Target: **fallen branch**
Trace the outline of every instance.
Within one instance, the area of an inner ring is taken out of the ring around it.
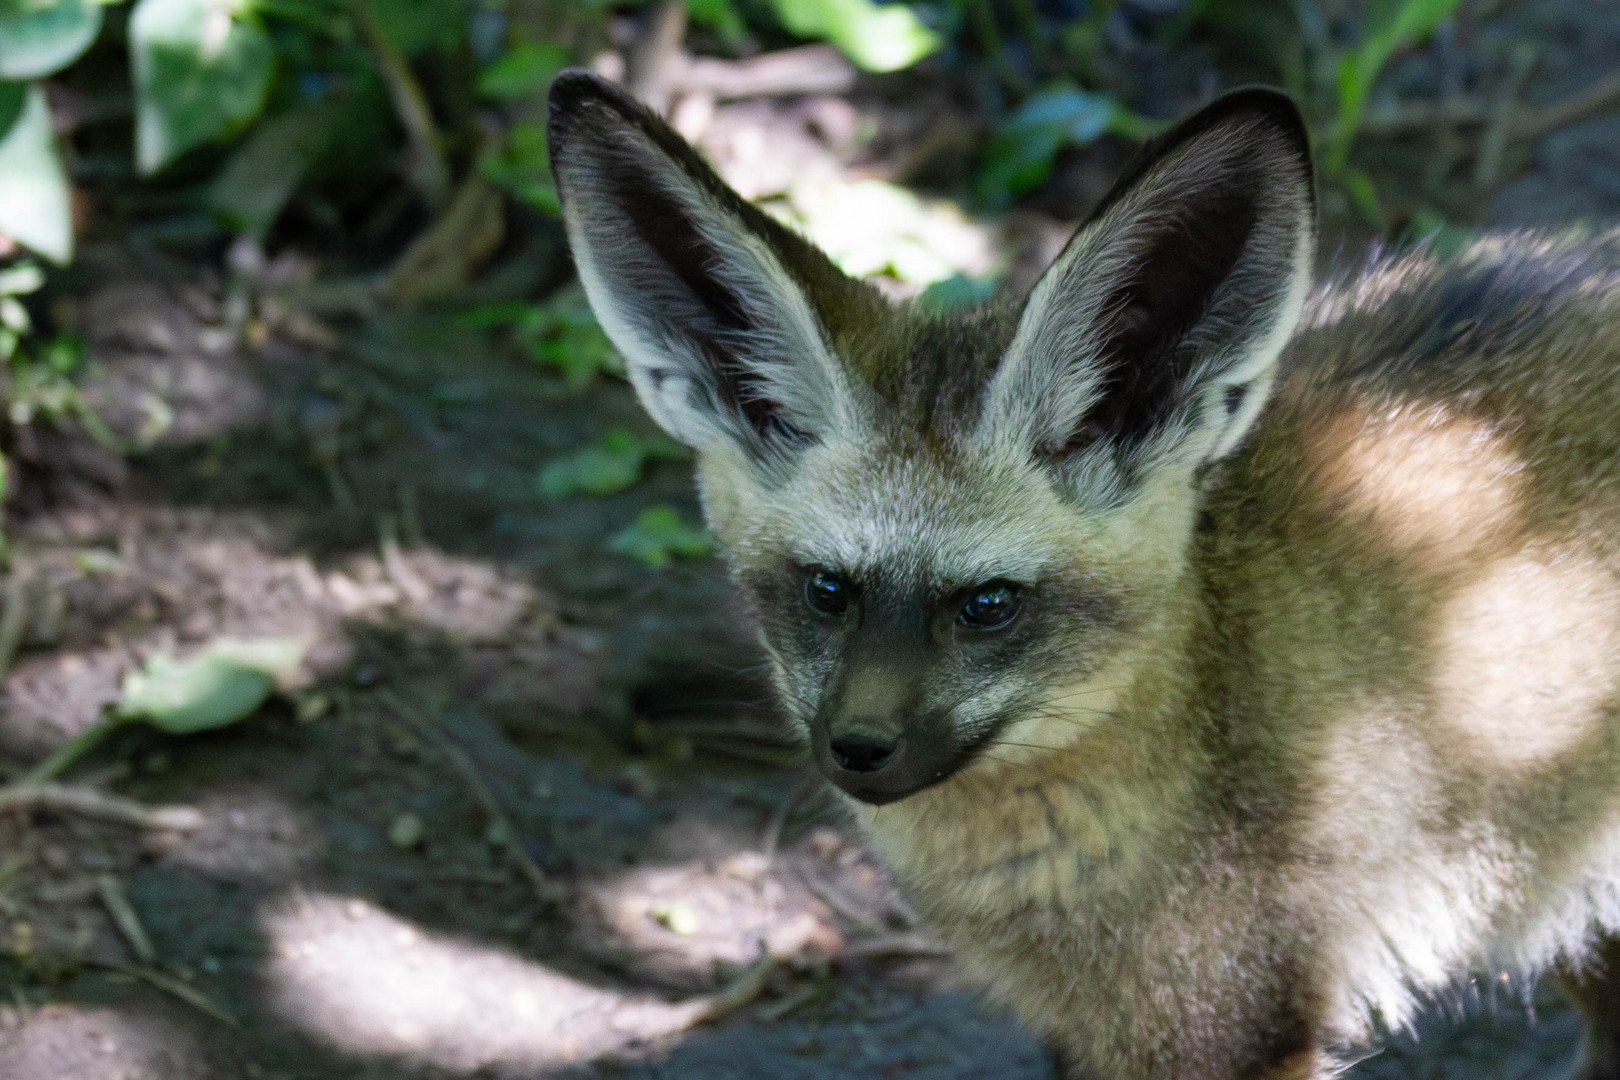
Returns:
[[[677,1008],[677,1031],[683,1031],[702,1024],[711,1023],[755,1000],[763,991],[777,961],[767,955],[727,986],[712,994],[681,1003]]]
[[[834,886],[821,881],[810,879],[805,882],[810,892],[840,916],[864,933],[873,937],[884,935],[888,929],[880,919],[864,910]]]
[[[1358,124],[1358,133],[1378,137],[1392,137],[1411,134],[1435,128],[1478,126],[1489,123],[1498,112],[1499,103],[1494,100],[1464,98],[1433,103],[1405,104],[1369,113]],[[1521,107],[1505,134],[1516,140],[1535,139],[1560,128],[1620,106],[1620,73],[1614,73],[1598,80],[1582,90],[1560,101],[1540,107]]]
[[[1500,175],[1503,158],[1509,139],[1523,105],[1521,99],[1522,90],[1537,63],[1537,53],[1533,46],[1523,43],[1513,51],[1509,64],[1509,74],[1498,92],[1491,119],[1484,129],[1474,171],[1474,184],[1477,191],[1487,193],[1494,188]]]
[[[1523,111],[1513,133],[1519,138],[1535,138],[1559,128],[1600,114],[1620,106],[1620,72],[1615,72],[1591,84],[1587,88],[1560,101],[1537,109]]]
[[[812,983],[801,987],[783,998],[757,1009],[756,1014],[760,1020],[773,1023],[781,1020],[825,991],[821,985]]]
[[[4,592],[4,606],[0,613],[0,677],[4,676],[29,627],[30,609],[34,606],[36,578],[15,571],[7,582]]]
[[[0,811],[42,808],[143,828],[184,832],[195,831],[207,822],[200,810],[185,806],[150,806],[125,797],[82,786],[47,782],[43,783],[19,783],[0,787]]]
[[[858,940],[846,945],[839,955],[839,959],[844,961],[886,959],[900,957],[950,957],[954,951],[946,944],[919,934],[910,933],[884,935]]]
[[[688,57],[670,76],[673,88],[680,92],[707,92],[722,100],[761,97],[846,93],[854,87],[857,73],[853,65],[831,45],[818,44],[767,52],[744,60],[730,61],[706,57]]]

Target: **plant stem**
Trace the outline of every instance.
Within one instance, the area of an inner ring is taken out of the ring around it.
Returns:
[[[354,7],[360,30],[375,55],[398,117],[407,134],[414,159],[410,179],[428,206],[436,210],[444,206],[450,194],[450,173],[440,149],[440,140],[428,101],[407,60],[384,30],[369,3],[361,2]]]
[[[130,721],[125,718],[109,712],[68,741],[55,752],[36,765],[16,782],[20,785],[39,784],[57,777],[112,732]]]

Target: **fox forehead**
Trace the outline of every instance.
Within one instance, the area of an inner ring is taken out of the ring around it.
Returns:
[[[745,473],[705,477],[705,490],[721,487],[724,493],[709,500],[716,527],[736,558],[757,565],[773,561],[825,566],[858,579],[874,575],[936,589],[968,586],[1000,577],[1029,584],[1073,563],[1073,551],[1087,533],[1086,522],[1065,505],[1048,477],[1027,460],[962,441],[936,445],[906,445],[896,438],[856,439],[831,440],[807,449],[791,479],[767,491]]]

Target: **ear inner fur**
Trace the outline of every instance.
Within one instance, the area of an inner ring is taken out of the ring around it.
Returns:
[[[627,95],[589,73],[567,72],[553,85],[550,128],[553,163],[577,266],[600,323],[626,358],[631,380],[650,411],[674,437],[697,446],[726,438],[767,468],[780,465],[785,455],[810,440],[855,427],[862,404],[836,357],[826,313],[866,309],[868,287],[846,279],[819,252],[734,195],[678,137]]]
[[[1108,197],[1030,294],[1017,332],[990,387],[982,437],[1048,459],[1075,495],[1108,502],[1122,497],[1151,463],[1181,453],[1192,467],[1230,450],[1261,407],[1270,372],[1302,304],[1314,245],[1313,194],[1303,127],[1291,103],[1271,92],[1245,91],[1219,103],[1176,130]]]

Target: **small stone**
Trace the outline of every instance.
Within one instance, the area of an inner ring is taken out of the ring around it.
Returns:
[[[619,774],[619,784],[628,793],[643,801],[650,801],[656,798],[659,792],[659,784],[657,778],[646,764],[641,762],[632,762],[624,767]]]
[[[312,723],[325,715],[330,711],[332,703],[330,696],[319,692],[311,692],[298,698],[296,708],[296,717],[299,723]]]
[[[684,936],[692,936],[700,930],[701,924],[697,914],[689,905],[679,901],[655,906],[652,911],[653,918],[661,925],[675,933]]]
[[[412,812],[407,811],[395,817],[388,830],[388,840],[397,849],[408,850],[417,847],[423,839],[424,825],[419,816]]]

